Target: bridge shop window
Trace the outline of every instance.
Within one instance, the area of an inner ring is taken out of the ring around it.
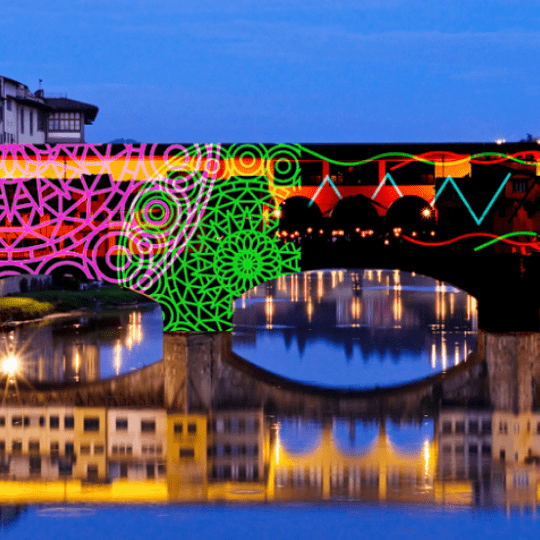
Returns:
[[[74,417],[72,416],[66,416],[64,419],[64,429],[69,430],[75,429],[74,428]]]
[[[127,418],[117,418],[116,421],[116,431],[127,431],[128,427],[128,422]]]
[[[84,420],[84,431],[99,431],[100,427],[100,422],[98,417],[85,417]]]
[[[146,433],[155,433],[156,428],[155,421],[146,420],[142,420],[141,423],[141,432]]]
[[[522,193],[526,191],[527,187],[527,181],[522,179],[514,179],[513,182],[513,191],[517,193]]]

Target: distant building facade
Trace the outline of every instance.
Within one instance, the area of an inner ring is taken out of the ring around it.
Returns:
[[[98,107],[93,105],[63,97],[47,97],[41,89],[32,93],[26,85],[4,76],[0,76],[0,144],[85,143],[85,137],[84,126],[93,124],[98,112]]]

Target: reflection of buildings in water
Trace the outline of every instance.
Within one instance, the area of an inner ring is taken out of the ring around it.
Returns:
[[[64,500],[80,501],[251,500],[296,501],[354,499],[470,505],[503,505],[509,501],[536,503],[538,475],[533,460],[540,457],[540,413],[517,415],[479,410],[450,409],[440,411],[433,441],[426,440],[417,451],[407,453],[392,442],[381,423],[378,434],[360,454],[340,449],[334,436],[332,421],[323,422],[317,445],[303,452],[289,451],[282,442],[280,434],[281,424],[264,415],[262,409],[213,411],[208,414],[179,414],[161,409],[50,406],[30,407],[9,406],[0,408],[0,501],[29,502]],[[91,492],[85,491],[84,482],[98,482]],[[29,480],[33,482],[31,491],[26,487]]]
[[[453,409],[440,411],[438,433],[440,450],[439,454],[438,475],[443,481],[464,482],[469,485],[470,492],[478,504],[489,505],[493,504],[502,505],[528,504],[535,507],[538,499],[538,484],[540,477],[536,463],[540,462],[540,413],[529,412],[516,415],[512,413],[486,410]]]

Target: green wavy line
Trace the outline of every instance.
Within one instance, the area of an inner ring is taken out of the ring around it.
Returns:
[[[505,238],[513,236],[524,235],[539,236],[535,233],[530,231],[516,231],[518,232],[513,232],[502,235],[495,239],[489,241],[473,249],[477,251],[497,242]]]

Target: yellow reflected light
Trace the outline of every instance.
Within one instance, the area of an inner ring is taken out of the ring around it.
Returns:
[[[432,211],[430,207],[426,207],[422,209],[421,214],[424,219],[428,219],[431,217],[432,213]]]

